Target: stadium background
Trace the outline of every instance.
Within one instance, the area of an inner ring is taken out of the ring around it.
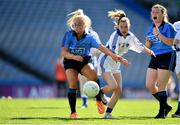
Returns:
[[[127,0],[84,0],[0,0],[0,96],[24,97],[43,98],[57,97],[57,84],[55,84],[55,67],[57,59],[61,52],[60,48],[61,42],[65,32],[68,30],[66,23],[67,19],[66,15],[71,12],[80,8],[92,19],[93,29],[99,33],[101,41],[105,44],[113,30],[113,23],[107,16],[107,11],[117,9],[122,9],[125,11],[131,22],[131,30],[144,44],[145,35],[147,28],[151,23],[150,16],[150,8],[155,3],[159,3],[167,7],[171,23],[180,19],[180,1],[176,0]],[[151,97],[149,93],[146,93],[145,85],[145,79],[146,69],[150,58],[144,54],[139,54],[130,51],[130,52],[124,56],[132,63],[128,68],[122,66],[123,82],[124,92],[123,97],[133,98],[134,97],[147,97]]]

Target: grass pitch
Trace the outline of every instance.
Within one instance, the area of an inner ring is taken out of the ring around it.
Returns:
[[[81,109],[81,103],[82,103],[81,99],[77,99],[77,111],[80,118],[75,120],[69,119],[69,115],[70,111],[67,99],[11,99],[0,99],[0,124],[74,124],[82,124],[80,125],[92,124],[115,125],[115,124],[120,125],[137,124],[141,125],[159,124],[165,125],[166,124],[180,124],[180,118],[171,118],[171,114],[175,112],[177,105],[177,101],[169,101],[173,107],[173,111],[171,111],[166,119],[154,119],[154,117],[157,113],[158,109],[158,102],[154,100],[138,100],[120,99],[117,104],[113,112],[114,119],[102,119],[103,115],[97,114],[97,109],[95,104],[95,100],[91,99],[89,101],[89,106],[85,109]]]

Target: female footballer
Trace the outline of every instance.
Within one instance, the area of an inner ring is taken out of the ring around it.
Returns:
[[[78,79],[78,75],[79,73],[83,75],[89,79],[90,80],[98,82],[97,74],[88,64],[91,60],[90,49],[93,48],[97,48],[97,49],[111,57],[115,61],[123,63],[124,65],[128,65],[129,64],[127,60],[120,56],[114,53],[97,41],[90,35],[88,33],[89,29],[91,26],[91,21],[89,17],[83,13],[83,10],[78,10],[76,11],[71,13],[70,16],[71,16],[67,22],[68,26],[72,29],[70,31],[66,32],[64,38],[62,42],[62,53],[61,53],[64,58],[64,66],[68,83],[69,84],[68,97],[69,103],[71,110],[70,118],[78,118],[78,116],[76,110],[76,92]],[[96,97],[96,103],[98,108],[98,112],[101,114],[104,113],[105,109],[101,99],[101,91]]]
[[[147,70],[146,79],[146,86],[152,94],[159,102],[159,111],[155,118],[162,118],[164,119],[171,110],[172,108],[167,102],[167,85],[169,78],[174,70],[175,69],[176,57],[176,53],[173,44],[174,39],[176,32],[173,26],[168,20],[167,9],[163,6],[159,4],[156,4],[152,6],[151,11],[151,18],[153,22],[151,26],[149,27],[148,32],[146,38],[146,44],[150,49],[154,51],[156,57],[152,56]]]
[[[130,29],[130,22],[125,13],[123,10],[117,10],[113,11],[109,11],[108,14],[115,22],[115,30],[111,35],[109,40],[106,45],[106,47],[110,49],[113,52],[121,56],[128,52],[129,49],[139,53],[143,51],[144,52],[147,54],[152,55],[154,55],[153,51],[152,51],[146,47],[141,43],[139,41],[135,35],[131,32],[129,31]],[[113,93],[108,104],[104,118],[112,118],[112,117],[111,113],[117,102],[122,92],[122,78],[120,68],[120,63],[114,60],[109,56],[102,53],[99,57],[99,65],[100,67],[99,72],[103,74],[102,75],[107,84],[105,87],[101,88],[101,91],[106,94],[107,93],[113,92]]]

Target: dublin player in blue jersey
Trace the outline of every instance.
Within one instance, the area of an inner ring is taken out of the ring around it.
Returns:
[[[78,74],[80,73],[86,77],[90,80],[95,81],[99,84],[96,71],[91,68],[88,64],[91,60],[90,49],[92,48],[96,48],[100,50],[102,52],[108,55],[114,60],[123,63],[124,65],[128,65],[129,64],[127,60],[114,53],[93,38],[92,35],[88,34],[89,29],[91,26],[91,22],[90,18],[86,15],[84,14],[82,10],[78,10],[70,14],[71,16],[68,21],[68,25],[71,29],[70,31],[66,32],[66,33],[62,42],[62,53],[61,53],[64,58],[64,66],[67,78],[67,80],[69,84],[68,97],[69,103],[71,110],[70,118],[78,118],[78,115],[76,111],[76,93],[78,78]],[[100,92],[96,97],[96,103],[98,108],[98,112],[101,114],[105,112],[105,107],[102,102],[101,95],[101,90]]]
[[[168,17],[166,8],[162,5],[156,4],[151,9],[151,16],[153,23],[149,28],[147,33],[146,40],[146,44],[150,49],[154,51],[156,57],[151,57],[150,63],[147,70],[146,79],[146,86],[152,94],[159,102],[160,108],[158,114],[154,117],[157,118],[165,118],[172,109],[172,108],[167,102],[167,89],[166,91],[168,81],[171,74],[174,70],[175,69],[176,57],[175,49],[174,48],[173,43],[176,32],[172,24],[168,22]]]

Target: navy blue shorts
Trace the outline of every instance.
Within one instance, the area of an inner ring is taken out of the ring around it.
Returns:
[[[157,69],[164,69],[172,71],[174,71],[176,64],[176,53],[177,52],[173,51],[168,53],[157,55],[155,56],[157,57],[151,56],[151,58],[150,63],[148,67],[150,68]]]
[[[64,59],[63,63],[64,65],[65,70],[69,69],[73,69],[77,71],[79,73],[80,73],[83,67],[87,64],[91,62],[92,62],[91,57],[92,56],[88,56],[86,57],[82,57],[84,58],[83,62],[76,61],[71,59]]]

